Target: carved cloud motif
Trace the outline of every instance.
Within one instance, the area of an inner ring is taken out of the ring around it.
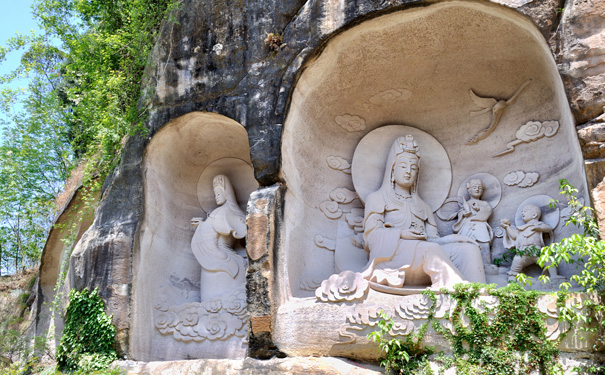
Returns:
[[[401,89],[391,89],[385,90],[374,95],[369,99],[370,104],[379,105],[399,101],[403,101],[408,99],[412,96],[412,92],[407,89],[399,88]]]
[[[509,186],[517,186],[523,188],[534,186],[538,181],[541,175],[537,172],[533,172],[515,171],[506,175],[503,180],[504,183]]]
[[[321,203],[319,207],[326,217],[330,219],[337,219],[341,217],[343,213],[339,208],[338,202],[332,201],[325,201]]]
[[[246,324],[248,320],[246,296],[245,291],[238,291],[223,299],[214,299],[205,301],[201,303],[187,303],[180,305],[166,307],[161,304],[157,304],[154,322],[156,328],[164,335],[173,335],[176,340],[186,342],[201,342],[207,340],[226,340],[233,336],[244,337],[246,333]]]
[[[336,116],[335,121],[336,123],[349,132],[355,132],[362,131],[366,129],[366,124],[364,119],[358,116],[354,115],[344,114],[346,115]]]
[[[330,251],[334,251],[336,247],[336,245],[335,241],[324,237],[323,236],[318,234],[314,238],[314,244],[319,247]]]
[[[353,191],[350,190],[346,188],[338,188],[331,191],[329,195],[332,200],[339,203],[347,204],[358,198],[357,194]]]
[[[324,302],[332,302],[351,301],[363,298],[368,290],[369,284],[367,280],[363,278],[361,273],[350,271],[341,272],[343,273],[331,275],[328,279],[323,281],[320,287],[316,290],[315,294],[318,299]]]
[[[501,156],[513,152],[516,146],[523,143],[527,143],[535,141],[543,137],[552,137],[559,131],[559,121],[546,121],[542,122],[536,121],[529,121],[518,129],[516,133],[516,137],[517,139],[508,143],[506,150],[494,155],[493,157]]]
[[[432,300],[428,296],[422,295],[415,295],[405,298],[396,308],[396,312],[402,319],[409,320],[414,320],[427,319],[431,308],[433,304]],[[437,297],[434,313],[434,318],[443,318],[446,312],[454,308],[449,297],[441,295]]]
[[[327,162],[329,167],[335,170],[338,170],[350,175],[351,173],[351,165],[348,161],[341,157],[337,156],[328,156],[327,158]]]

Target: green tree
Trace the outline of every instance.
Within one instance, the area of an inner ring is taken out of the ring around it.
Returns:
[[[59,192],[72,166],[82,159],[87,161],[87,176],[98,176],[94,181],[101,183],[119,159],[124,137],[142,129],[146,114],[146,105],[138,106],[144,69],[157,36],[161,20],[178,5],[178,0],[35,0],[32,9],[42,31],[40,35],[16,35],[0,48],[0,63],[11,53],[23,52],[20,65],[12,72],[0,77],[0,84],[8,84],[19,78],[28,80],[27,88],[19,90],[4,88],[0,93],[0,119],[4,140],[0,147],[0,268],[15,270],[33,264],[37,260],[50,227],[53,197]],[[93,179],[85,178],[85,184],[92,184]]]

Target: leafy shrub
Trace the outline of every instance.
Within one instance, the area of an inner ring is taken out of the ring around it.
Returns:
[[[57,353],[57,362],[60,370],[77,371],[88,373],[106,368],[117,358],[114,346],[116,331],[112,323],[112,318],[105,313],[103,302],[96,289],[90,293],[87,289],[80,292],[73,290],[69,294],[70,302],[66,312],[65,326]]]

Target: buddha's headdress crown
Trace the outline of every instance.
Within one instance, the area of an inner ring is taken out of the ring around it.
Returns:
[[[397,138],[398,147],[396,155],[399,156],[405,153],[409,153],[414,155],[418,158],[420,158],[418,152],[419,148],[413,136],[411,135],[408,135]]]

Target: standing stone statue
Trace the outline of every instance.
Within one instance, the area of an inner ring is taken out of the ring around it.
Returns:
[[[458,220],[453,226],[453,232],[467,237],[477,242],[481,249],[482,260],[485,265],[491,265],[492,261],[491,252],[491,244],[493,240],[493,232],[491,226],[487,223],[492,214],[492,210],[491,206],[488,202],[481,200],[484,190],[484,182],[480,179],[471,179],[466,186],[470,199],[467,201],[463,201],[462,209],[458,212]]]
[[[364,278],[377,283],[393,287],[401,287],[405,283],[414,284],[414,280],[419,280],[428,275],[434,288],[449,287],[464,281],[462,275],[438,243],[428,241],[440,238],[431,209],[419,196],[417,190],[417,182],[419,167],[418,147],[413,137],[409,135],[395,140],[388,155],[382,186],[379,190],[369,195],[366,201],[364,220],[364,235],[365,247],[369,254],[369,264],[363,272]]]
[[[544,222],[540,221],[541,215],[541,209],[537,206],[533,204],[527,204],[522,209],[521,216],[525,224],[516,228],[510,225],[510,220],[506,219],[501,219],[501,226],[505,231],[503,241],[505,248],[523,250],[533,247],[540,249],[545,246],[543,235],[545,233],[549,233],[552,239],[552,227]],[[537,262],[539,256],[523,255],[515,255],[513,259],[510,271],[508,272],[509,280],[514,280],[516,276],[526,267]],[[555,267],[548,267],[550,278],[558,278],[557,271]]]
[[[245,215],[238,206],[233,188],[226,175],[217,175],[213,180],[213,185],[216,202],[219,206],[211,212],[205,221],[201,218],[193,218],[190,223],[197,227],[192,239],[191,246],[194,255],[202,267],[201,274],[201,301],[223,295],[235,289],[244,287],[245,281],[246,259],[235,251],[236,240],[244,238],[246,234],[246,224]]]

